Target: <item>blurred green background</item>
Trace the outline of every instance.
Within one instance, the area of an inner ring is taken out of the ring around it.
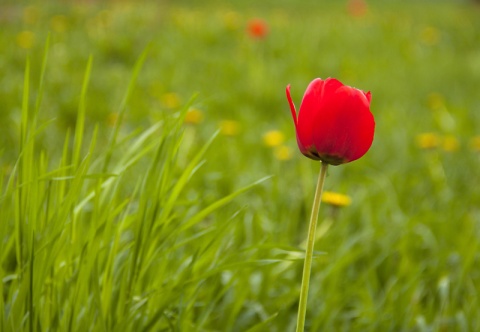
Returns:
[[[209,318],[202,317],[202,309],[188,317],[197,331],[243,331],[267,320],[258,331],[288,331],[294,327],[302,260],[285,267],[290,257],[277,248],[302,248],[319,164],[303,157],[297,150],[294,129],[284,91],[288,83],[298,110],[304,90],[312,79],[334,77],[346,84],[372,93],[371,109],[377,122],[374,145],[360,161],[330,169],[325,189],[349,196],[351,204],[340,207],[325,201],[320,214],[320,238],[315,249],[325,253],[314,261],[308,317],[310,331],[474,331],[480,329],[480,193],[478,189],[480,153],[480,5],[474,1],[205,1],[3,1],[0,5],[0,161],[5,178],[11,174],[20,152],[20,129],[24,74],[27,57],[31,62],[31,104],[37,94],[43,56],[48,35],[50,40],[39,123],[53,122],[37,138],[37,146],[48,151],[53,160],[61,158],[67,128],[75,128],[81,88],[89,56],[93,57],[92,73],[86,97],[86,136],[91,137],[95,125],[99,126],[98,146],[107,143],[136,60],[147,49],[147,56],[128,104],[120,136],[175,116],[195,96],[185,117],[183,150],[177,161],[180,169],[217,129],[221,131],[205,155],[206,163],[190,181],[184,197],[201,207],[267,175],[274,176],[236,199],[208,222],[221,224],[232,215],[237,224],[228,236],[224,254],[232,260],[277,259],[286,261],[221,273],[239,294],[227,292]],[[245,249],[239,257],[232,254]]]

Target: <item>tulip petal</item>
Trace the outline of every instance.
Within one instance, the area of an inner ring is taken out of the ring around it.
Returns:
[[[305,147],[299,139],[298,137],[298,133],[297,122],[298,122],[296,108],[295,110],[295,106],[291,97],[290,89],[290,85],[287,85],[286,89],[286,93],[289,104],[296,131],[296,137],[298,146],[302,154],[307,155],[308,153],[307,149]]]
[[[373,142],[374,129],[375,124],[372,113],[370,112],[369,107],[371,96],[360,90],[346,86],[340,86],[336,83],[325,84],[323,97],[320,103],[320,110],[312,121],[315,125],[315,131],[313,134],[314,145],[318,154],[322,160],[335,165],[356,160],[365,154],[368,150]]]
[[[367,93],[366,93],[362,91],[367,99],[370,105],[371,99],[371,94],[369,90]]]
[[[325,82],[319,78],[317,78],[311,82],[307,88],[302,100],[298,116],[297,125],[297,137],[304,147],[309,150],[313,145],[313,139],[314,121],[315,115],[318,111],[318,107],[322,97],[323,89]]]
[[[295,129],[297,126],[297,115],[296,111],[295,106],[291,97],[290,90],[290,83],[286,88],[286,93],[287,97],[290,107],[291,112],[295,126]]]
[[[332,93],[341,87],[342,87],[345,85],[338,80],[333,78],[328,78],[325,80],[324,93],[330,94],[328,93]]]

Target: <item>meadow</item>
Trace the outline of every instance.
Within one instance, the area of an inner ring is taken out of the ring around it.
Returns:
[[[329,168],[319,219],[307,315],[306,331],[480,331],[480,49],[480,6],[473,1],[241,1],[31,1],[3,1],[0,8],[0,331],[293,331],[295,327],[308,221],[320,164],[304,157],[297,149],[294,128],[284,90],[288,83],[298,109],[307,84],[316,77],[334,77],[351,86],[371,92],[376,128],[372,149],[360,160]]]

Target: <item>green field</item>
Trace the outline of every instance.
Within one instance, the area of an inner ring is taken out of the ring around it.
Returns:
[[[5,1],[0,3],[0,331],[295,331],[297,310],[308,221],[320,164],[304,157],[298,150],[284,87],[289,83],[298,110],[306,86],[316,77],[334,77],[346,84],[372,93],[371,109],[376,121],[375,139],[369,152],[356,162],[329,168],[325,190],[349,196],[352,203],[337,207],[326,199],[321,205],[308,305],[306,331],[480,331],[480,5],[473,1],[369,1],[366,8],[358,1],[107,1]],[[247,28],[253,19],[263,19],[268,31],[262,36],[252,36]]]

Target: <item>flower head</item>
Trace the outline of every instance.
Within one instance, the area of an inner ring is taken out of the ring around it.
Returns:
[[[427,27],[425,28],[424,28],[421,35],[421,39],[424,44],[429,45],[434,45],[438,43],[440,39],[440,34],[438,30],[436,28],[432,27]]]
[[[441,141],[441,139],[437,134],[429,132],[425,133],[422,133],[416,136],[416,142],[418,147],[422,149],[431,149],[436,148],[440,145]]]
[[[291,149],[287,146],[283,145],[282,145],[275,147],[274,152],[274,154],[275,158],[281,161],[285,161],[291,159],[292,155]]]
[[[184,122],[190,124],[198,124],[203,120],[203,116],[202,111],[198,110],[200,109],[192,108],[186,113],[185,117]]]
[[[342,207],[347,206],[351,204],[351,199],[349,196],[342,194],[334,192],[328,191],[324,191],[322,194],[321,200],[326,203],[330,205],[338,207]]]
[[[249,34],[252,38],[255,38],[260,39],[266,37],[266,36],[268,32],[268,27],[265,21],[262,20],[257,18],[258,19],[253,19],[248,23],[248,27],[247,30]]]
[[[224,12],[223,18],[224,24],[227,29],[233,31],[238,29],[239,23],[240,18],[238,13],[233,11],[229,11],[225,13]]]
[[[363,0],[349,0],[347,4],[347,10],[350,15],[354,17],[360,17],[364,16],[368,12],[368,8],[367,3]]]
[[[267,132],[266,132],[263,137],[264,144],[269,147],[274,147],[282,145],[284,141],[284,136],[282,132],[277,130],[271,130]]]
[[[60,33],[64,33],[67,30],[68,26],[68,20],[66,16],[62,15],[57,15],[53,17],[52,17],[50,21],[50,25],[52,29],[56,32]]]
[[[460,144],[457,138],[453,135],[447,135],[443,137],[443,142],[442,147],[444,151],[449,152],[453,152],[458,150],[460,146]]]
[[[476,136],[472,138],[471,137],[470,143],[470,147],[475,151],[480,151],[480,136]]]
[[[370,109],[371,92],[366,93],[358,89],[344,85],[338,80],[331,78],[324,80],[317,78],[310,83],[304,95],[298,115],[290,94],[290,85],[285,88],[295,126],[298,146],[301,152],[309,158],[322,161],[329,164],[338,165],[356,160],[363,156],[369,149],[373,141],[375,125],[374,119]]]
[[[220,133],[226,136],[234,136],[238,135],[241,129],[239,122],[232,120],[224,120],[220,122]]]
[[[166,93],[160,97],[163,103],[167,108],[171,108],[171,109],[179,107],[181,103],[180,98],[177,94],[173,92],[168,92],[170,93]]]
[[[35,36],[33,32],[29,31],[22,31],[16,36],[17,45],[24,49],[30,49],[33,47],[35,40]]]

